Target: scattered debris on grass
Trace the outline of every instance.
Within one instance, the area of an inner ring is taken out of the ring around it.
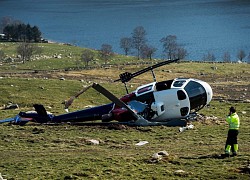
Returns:
[[[139,141],[141,142],[134,144],[137,146],[142,146],[149,143],[148,141]]]
[[[19,109],[19,105],[17,104],[12,103],[8,103],[8,104],[3,106],[2,109],[6,110],[11,109]]]
[[[215,116],[206,116],[202,114],[197,114],[197,121],[205,124],[219,124],[217,125],[221,124],[225,124],[226,123],[224,119],[219,118]]]
[[[190,124],[184,127],[181,127],[179,128],[179,132],[182,132],[186,130],[193,129],[194,127],[194,125]]]

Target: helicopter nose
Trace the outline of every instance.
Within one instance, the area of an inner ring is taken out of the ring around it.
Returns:
[[[212,100],[213,92],[211,86],[207,83],[205,81],[203,85],[206,91],[207,95],[207,104],[210,104],[208,103]]]

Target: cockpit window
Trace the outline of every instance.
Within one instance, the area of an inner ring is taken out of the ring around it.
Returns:
[[[173,80],[166,80],[168,81],[157,82],[156,85],[156,90],[159,91],[166,90],[171,88],[171,84],[173,83]]]
[[[205,88],[199,83],[194,81],[190,81],[184,88],[187,93],[189,97],[190,103],[190,109],[196,109],[200,107],[205,105],[207,100],[207,96]]]
[[[186,95],[182,90],[178,90],[177,93],[178,100],[182,100],[186,99]]]
[[[175,87],[180,87],[187,81],[175,81],[173,85]]]

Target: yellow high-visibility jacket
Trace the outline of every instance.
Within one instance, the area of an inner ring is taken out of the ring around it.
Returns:
[[[226,120],[229,124],[229,129],[236,130],[238,130],[240,125],[240,121],[239,116],[235,113],[232,114],[226,118]]]

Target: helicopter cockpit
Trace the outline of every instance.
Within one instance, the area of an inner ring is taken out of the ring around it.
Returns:
[[[174,84],[173,82],[172,88],[183,88],[187,94],[188,97],[190,102],[190,110],[196,110],[196,111],[200,109],[206,105],[211,101],[213,93],[211,87],[206,82],[199,80],[189,78],[191,79],[175,79]]]
[[[135,95],[135,100],[142,102],[149,105],[150,109],[154,111],[156,115],[151,119],[157,118],[155,119],[159,120],[158,116],[163,115],[162,118],[169,118],[176,117],[179,113],[179,117],[187,117],[192,110],[194,112],[202,108],[210,102],[212,98],[212,90],[210,86],[206,82],[190,78],[176,78],[176,79],[159,82],[155,82],[144,85],[139,87],[133,92]]]

